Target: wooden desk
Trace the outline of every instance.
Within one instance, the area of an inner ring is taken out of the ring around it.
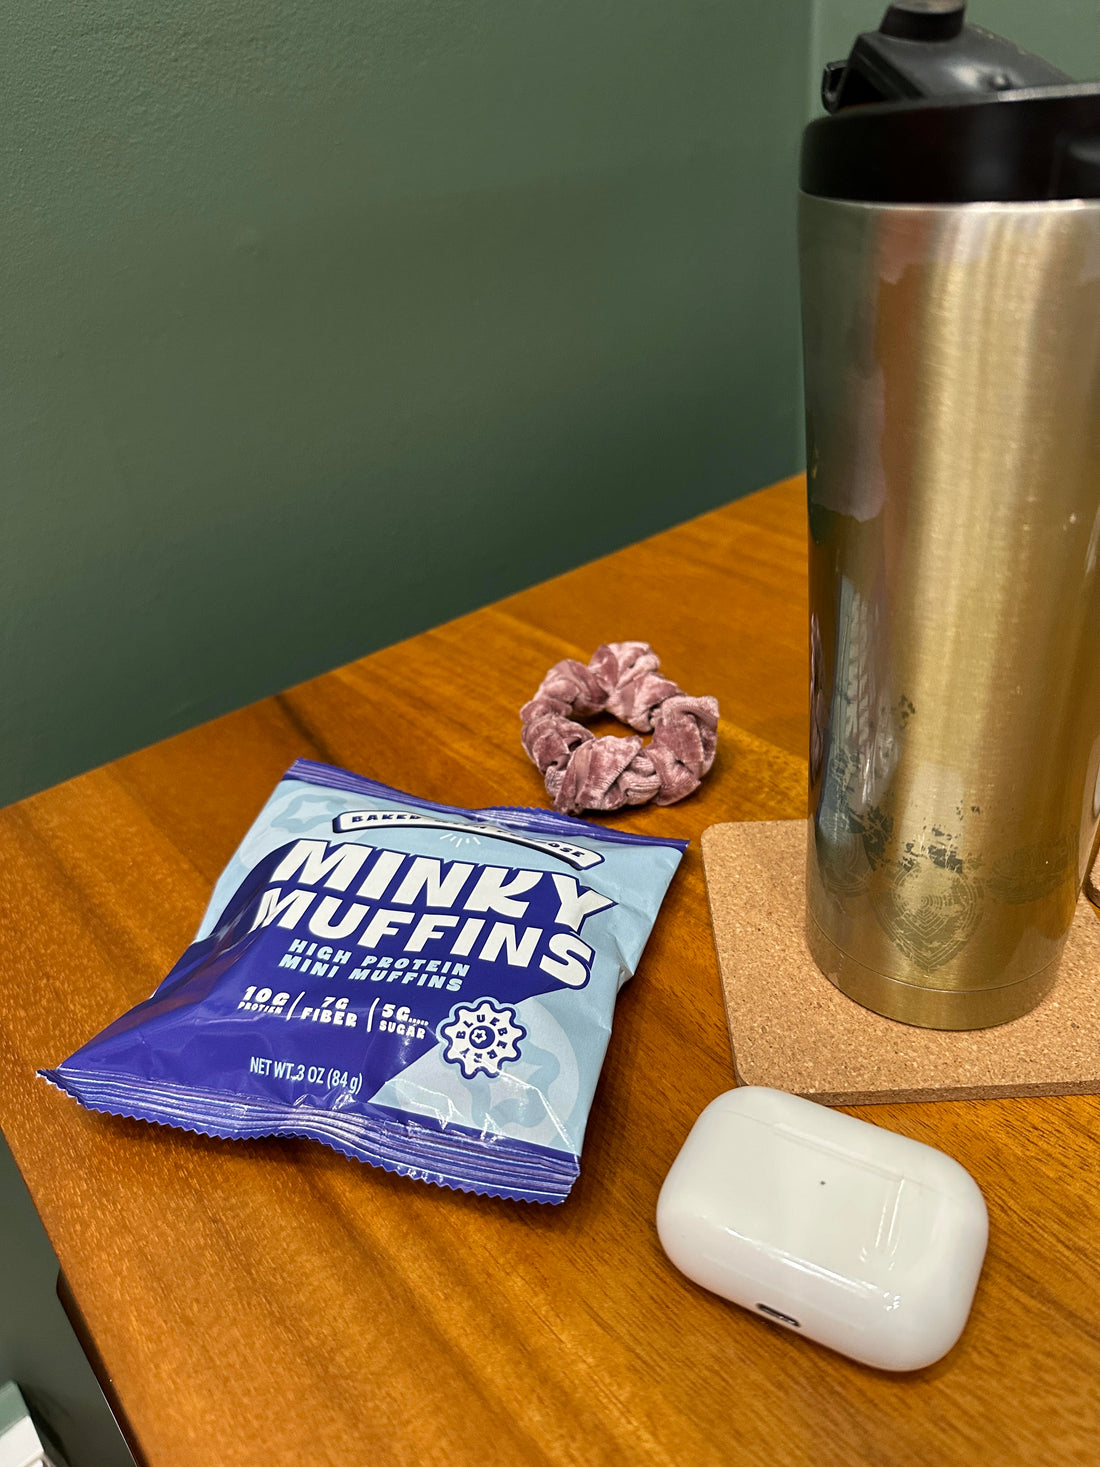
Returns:
[[[1089,1098],[879,1107],[864,1115],[953,1153],[980,1181],[991,1207],[991,1248],[968,1332],[945,1363],[903,1379],[864,1369],[733,1308],[688,1283],[664,1260],[652,1224],[659,1185],[698,1111],[733,1080],[696,838],[715,820],[794,817],[804,812],[806,676],[802,485],[794,480],[33,798],[0,814],[7,914],[2,937],[2,1123],[55,1247],[88,1331],[149,1467],[432,1467],[436,1464],[735,1464],[739,1467],[1100,1462],[1099,1101]],[[681,806],[615,818],[624,828],[693,838],[636,979],[624,991],[573,1197],[560,1209],[479,1199],[388,1176],[308,1142],[227,1143],[88,1113],[34,1077],[150,992],[192,936],[213,881],[282,771],[299,753],[346,766],[415,793],[464,805],[541,802],[540,781],[519,747],[517,711],[553,661],[623,638],[649,639],[686,690],[717,695],[724,713],[718,762],[704,790]]]

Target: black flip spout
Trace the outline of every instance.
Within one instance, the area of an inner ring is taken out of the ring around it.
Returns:
[[[847,59],[826,64],[822,80],[822,103],[829,114],[864,104],[923,98],[956,98],[1066,84],[1072,79],[1044,60],[1025,51],[1008,40],[965,21],[966,0],[907,0],[889,6],[878,30],[859,34]]]
[[[888,7],[879,29],[858,35],[848,58],[826,65],[821,93],[827,114],[810,123],[804,135],[800,185],[807,194],[873,203],[950,203],[1100,199],[1100,82],[1076,82],[1046,61],[967,21],[965,0],[898,0]]]

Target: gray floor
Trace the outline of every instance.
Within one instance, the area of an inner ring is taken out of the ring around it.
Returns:
[[[133,1467],[133,1462],[96,1380],[56,1296],[57,1262],[7,1145],[0,1138],[0,1382],[16,1380],[31,1408],[44,1418],[64,1448],[71,1467]]]

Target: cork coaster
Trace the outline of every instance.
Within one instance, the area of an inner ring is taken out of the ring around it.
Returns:
[[[1085,896],[1080,898],[1054,990],[1034,1011],[1018,1020],[982,1031],[948,1032],[917,1028],[878,1016],[841,994],[816,968],[803,938],[806,824],[802,821],[715,824],[703,833],[702,850],[738,1083],[772,1086],[834,1105],[1055,1094],[1100,1093],[1100,922]]]

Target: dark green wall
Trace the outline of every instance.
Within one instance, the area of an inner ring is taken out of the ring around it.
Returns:
[[[791,198],[809,45],[808,0],[368,0],[192,0],[55,0],[9,14],[0,34],[0,165],[3,175],[4,326],[0,356],[0,689],[0,802],[23,794],[420,629],[791,472],[797,462],[796,311]]]

